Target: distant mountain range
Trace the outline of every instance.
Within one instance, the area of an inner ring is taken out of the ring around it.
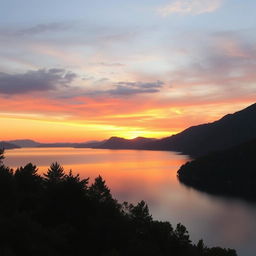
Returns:
[[[151,143],[153,143],[157,141],[157,139],[147,138],[142,137],[138,137],[133,139],[127,139],[116,137],[111,137],[111,138],[107,140],[103,143],[95,147],[97,147],[97,148],[116,149],[147,149],[147,145]]]
[[[10,149],[21,148],[19,146],[14,144],[3,141],[0,141],[0,148],[3,149],[3,148],[6,149]]]
[[[82,143],[41,143],[30,140],[18,140],[8,141],[8,143],[14,144],[20,147],[67,147],[90,148],[121,149],[134,149],[157,150],[163,150],[176,151],[196,157],[206,154],[213,151],[225,149],[252,139],[256,138],[256,103],[246,108],[233,114],[229,114],[214,122],[191,127],[175,135],[161,139],[153,139],[141,137],[129,140],[124,138],[114,137],[104,141],[94,141]]]
[[[22,139],[20,140],[16,140],[6,141],[0,142],[0,148],[9,149],[18,148],[22,148],[41,147],[62,147],[87,148],[95,147],[104,142],[105,141],[90,141],[82,143],[42,143],[38,142],[28,139]]]
[[[32,141],[34,140],[24,139],[22,139],[18,140],[12,140],[7,142],[18,146],[19,147],[25,148],[28,147],[36,147],[40,145],[40,143],[38,142]]]

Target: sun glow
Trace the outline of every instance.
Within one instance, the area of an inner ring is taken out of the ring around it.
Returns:
[[[171,133],[163,131],[152,131],[144,129],[140,127],[117,126],[104,124],[82,123],[55,121],[40,120],[17,118],[19,117],[13,118],[0,117],[1,127],[4,130],[9,132],[2,135],[2,140],[7,140],[24,138],[28,138],[36,140],[42,142],[81,142],[93,139],[101,140],[106,139],[112,136],[116,136],[125,138],[130,139],[141,136],[141,137],[158,138],[167,136]]]

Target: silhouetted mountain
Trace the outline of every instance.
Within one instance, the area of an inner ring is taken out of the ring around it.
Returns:
[[[20,147],[22,148],[37,147],[65,147],[84,148],[92,148],[97,146],[103,143],[105,141],[90,141],[82,143],[42,143],[38,142],[28,139],[21,139],[17,140],[14,140],[1,142],[4,143],[5,143],[6,147],[4,148],[8,149]],[[11,144],[18,145],[16,146],[11,146]],[[9,143],[9,147],[8,145]]]
[[[40,147],[65,147],[82,148],[92,148],[97,146],[101,144],[103,142],[90,141],[92,142],[78,143],[41,143],[37,146]]]
[[[104,143],[105,143],[106,140],[102,141],[91,141],[83,143],[78,143],[73,147],[78,148],[95,148],[99,147]]]
[[[256,155],[256,139],[233,147],[229,149],[212,153],[187,163],[180,168],[178,172],[178,176],[180,181],[185,184],[207,192],[241,197],[256,201],[256,169],[255,165]]]
[[[21,148],[19,146],[14,144],[2,141],[0,143],[0,149],[10,149]]]
[[[118,137],[112,137],[106,141],[102,144],[96,147],[98,148],[117,149],[144,149],[148,143],[151,143],[157,140],[155,139],[149,138],[139,137],[132,139],[126,139]]]
[[[254,104],[244,109],[233,114],[229,114],[225,116],[219,120],[214,122],[191,127],[178,134],[160,140],[150,144],[144,146],[150,149],[165,150],[170,150],[177,151],[194,156],[198,156],[206,154],[213,151],[219,150],[226,149],[233,146],[247,141],[251,139],[256,138],[256,104]]]
[[[140,137],[130,140],[117,137],[112,137],[96,148],[121,149],[138,149],[161,150],[165,150],[176,151],[196,157],[197,156],[203,155],[213,151],[225,149],[241,143],[251,139],[256,138],[256,103],[244,109],[233,114],[228,114],[219,120],[214,122],[191,127],[175,135],[161,139],[151,139]]]
[[[18,147],[36,147],[40,145],[40,143],[29,139],[21,139],[19,140],[12,140],[7,142],[10,143],[20,146]]]
[[[19,145],[33,145],[37,144],[37,147],[65,147],[88,148],[124,149],[138,149],[163,150],[178,151],[195,157],[203,155],[213,151],[225,149],[244,142],[251,139],[256,138],[256,104],[254,104],[244,109],[233,114],[229,114],[217,121],[210,123],[191,127],[175,135],[161,139],[153,139],[140,137],[130,140],[117,137],[112,137],[108,140],[99,142],[95,141],[82,143],[39,143],[28,140],[28,143],[19,143]]]
[[[41,143],[37,146],[40,147],[74,147],[78,144],[76,143]]]

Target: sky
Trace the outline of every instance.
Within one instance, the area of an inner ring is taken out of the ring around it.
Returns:
[[[21,139],[28,138],[43,142],[82,142],[90,140],[101,140],[113,136],[132,138],[139,136],[161,138],[177,133],[190,126],[213,121],[228,113],[233,113],[255,102],[256,90],[256,22],[255,18],[256,0],[109,0],[75,0],[71,1],[63,0],[0,0],[0,106],[1,140]]]

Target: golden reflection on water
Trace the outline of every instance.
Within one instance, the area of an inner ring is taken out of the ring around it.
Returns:
[[[149,201],[155,201],[156,194],[161,193],[163,188],[170,185],[177,186],[176,175],[176,171],[180,165],[187,161],[187,157],[168,152],[152,151],[118,150],[83,149],[63,148],[29,148],[25,149],[18,149],[7,151],[5,164],[15,168],[19,166],[24,165],[29,161],[35,164],[39,167],[39,173],[44,173],[52,162],[57,161],[64,166],[66,170],[72,169],[74,173],[79,173],[82,178],[90,177],[91,182],[96,176],[100,175],[105,179],[112,192],[118,199],[136,202],[141,199]]]
[[[14,168],[24,165],[29,162],[31,162],[39,167],[39,173],[44,173],[52,162],[58,161],[68,172],[70,168],[75,173],[79,173],[82,178],[90,177],[91,182],[96,176],[100,175],[105,179],[113,194],[119,201],[126,201],[135,203],[143,199],[148,203],[151,212],[154,218],[161,220],[166,220],[175,225],[179,222],[183,223],[188,229],[193,240],[197,241],[203,237],[207,245],[228,247],[238,249],[239,255],[246,256],[251,256],[256,255],[256,246],[255,242],[256,232],[256,206],[245,202],[233,199],[223,198],[212,196],[181,185],[177,180],[176,173],[180,166],[188,160],[188,157],[173,152],[153,151],[84,149],[62,148],[22,148],[24,149],[7,150],[6,155],[5,164]]]

